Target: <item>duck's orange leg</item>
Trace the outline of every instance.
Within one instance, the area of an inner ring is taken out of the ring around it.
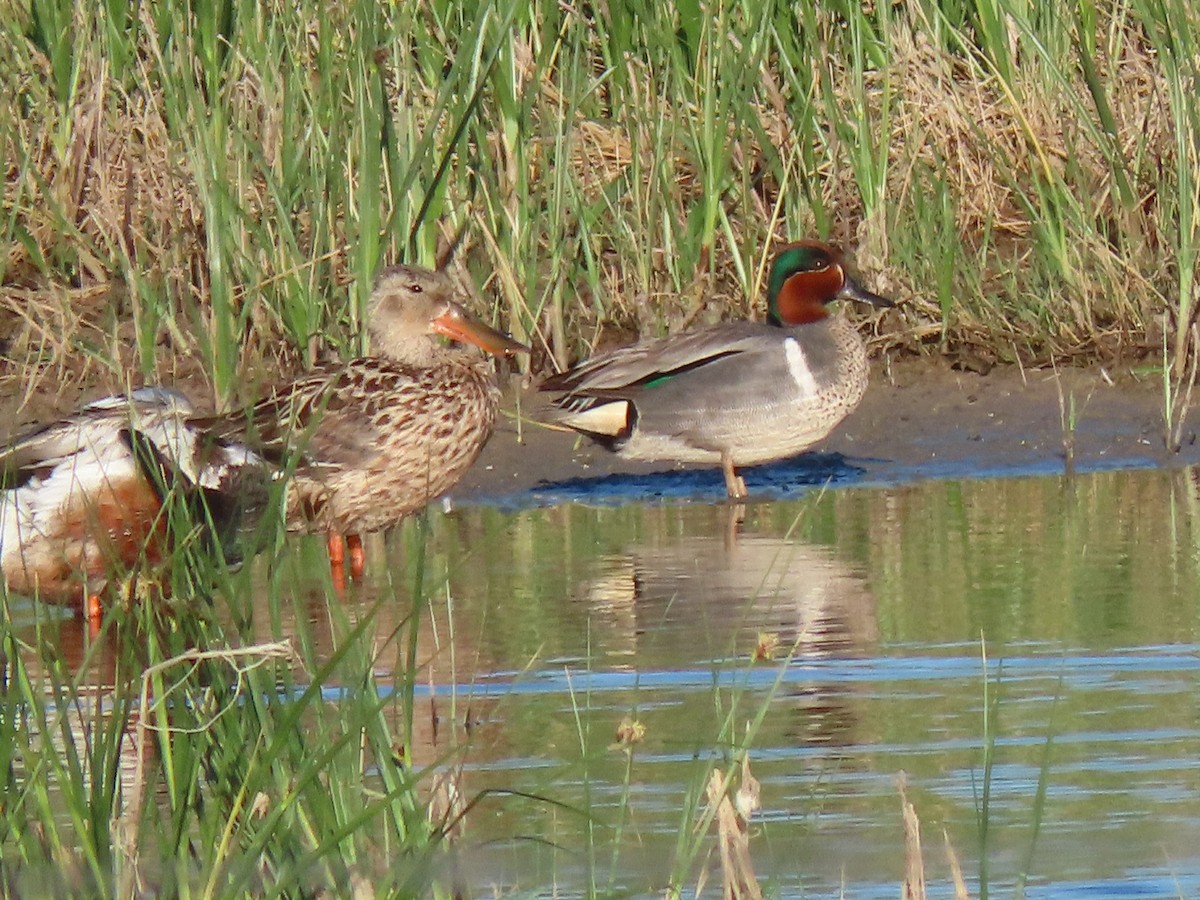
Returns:
[[[355,534],[348,534],[346,538],[350,567],[350,575],[352,579],[358,580],[362,578],[365,570],[365,551],[363,547],[361,535]]]
[[[331,570],[331,576],[335,592],[340,596],[345,593],[346,587],[345,561],[346,555],[346,544],[341,534],[331,530],[327,536],[327,544]]]
[[[345,569],[344,565],[335,564],[331,566],[331,579],[332,585],[335,595],[339,598],[344,598],[347,582]]]
[[[86,591],[83,601],[83,616],[87,624],[89,636],[93,638],[99,634],[103,618],[103,609],[99,595]]]
[[[327,538],[328,553],[331,566],[336,568],[344,566],[346,554],[346,546],[341,534],[334,531],[329,531]]]

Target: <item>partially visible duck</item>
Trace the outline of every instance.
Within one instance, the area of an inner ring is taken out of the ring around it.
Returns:
[[[546,380],[539,389],[559,393],[550,419],[592,438],[625,458],[721,463],[729,498],[744,498],[748,492],[735,467],[765,463],[796,455],[821,440],[857,406],[867,387],[868,365],[864,342],[845,316],[829,314],[828,302],[847,298],[886,308],[893,302],[861,287],[850,275],[839,249],[812,239],[783,246],[774,259],[767,284],[767,323],[725,323],[626,347],[586,360],[570,370]]]
[[[211,436],[189,422],[193,408],[182,394],[165,388],[142,388],[128,395],[100,399],[66,418],[22,433],[0,451],[0,570],[7,590],[56,603],[83,602],[90,617],[99,613],[99,596],[135,569],[151,570],[169,561],[182,529],[172,525],[164,507],[168,494],[177,491],[200,535],[225,543],[238,524],[247,472],[264,470],[258,456],[243,446]]]
[[[361,574],[364,561],[360,534],[392,526],[453,486],[473,463],[493,431],[500,394],[490,364],[476,348],[501,357],[529,349],[470,315],[455,299],[455,285],[447,273],[402,264],[380,272],[368,304],[368,357],[323,365],[274,390],[243,413],[203,423],[221,435],[266,448],[273,445],[288,452],[295,466],[288,490],[287,519],[290,530],[327,532],[332,562],[341,566],[348,542],[352,575]]]

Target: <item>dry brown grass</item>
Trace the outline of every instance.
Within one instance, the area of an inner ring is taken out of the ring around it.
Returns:
[[[705,821],[715,821],[717,833],[717,852],[722,880],[722,894],[725,900],[762,900],[763,894],[755,872],[749,846],[749,826],[751,816],[760,808],[759,783],[750,772],[748,755],[743,755],[739,785],[735,794],[727,784],[722,769],[713,769],[706,790],[709,806],[705,814]],[[706,865],[702,870],[695,891],[695,896],[701,896],[709,874]]]
[[[1116,197],[1114,168],[1084,117],[1091,105],[1082,69],[1063,82],[1013,33],[1016,67],[1012,81],[999,76],[980,55],[951,55],[930,43],[928,22],[896,16],[884,41],[891,55],[889,67],[867,71],[867,93],[860,92],[853,67],[832,58],[827,76],[847,118],[864,102],[867,121],[883,121],[883,104],[890,101],[890,158],[883,196],[895,204],[872,212],[863,202],[849,148],[833,141],[816,176],[835,240],[853,249],[860,268],[879,289],[904,301],[904,314],[885,317],[877,345],[914,352],[931,343],[981,349],[993,359],[1104,358],[1154,353],[1169,305],[1163,289],[1172,276],[1170,222],[1160,221],[1160,192],[1176,151],[1166,106],[1165,76],[1135,24],[1101,21],[1098,65],[1119,131],[1112,139],[1137,197],[1132,208]],[[631,82],[644,85],[637,117],[600,122],[578,113],[571,162],[586,197],[595,197],[636,174],[653,171],[656,155],[670,159],[681,221],[698,198],[697,173],[684,140],[665,146],[646,125],[677,115],[673,98],[654,91],[653,76],[629,62]],[[732,271],[730,246],[720,237],[705,305],[694,307],[671,285],[666,265],[652,266],[649,284],[632,281],[625,260],[606,260],[603,283],[609,302],[602,317],[580,304],[574,324],[594,347],[607,329],[634,335],[658,326],[647,310],[676,328],[697,321],[756,314]],[[933,301],[927,286],[895,262],[894,233],[903,229],[918,171],[934,172],[954,202],[954,227],[963,246],[978,262],[979,298],[961,297],[947,318]],[[755,115],[774,147],[761,147],[746,130],[729,132],[730,152],[737,166],[754,169],[796,143],[793,110],[768,71]],[[767,177],[743,203],[726,204],[736,233],[761,235],[764,243],[786,240],[811,228],[811,223],[779,220],[764,234],[780,191],[796,189]],[[1043,191],[1062,191],[1078,208],[1079,222],[1066,215],[1064,246],[1038,250]],[[622,193],[616,218],[637,220],[636,190]],[[1058,250],[1056,278],[1030,276],[1046,263],[1034,257]],[[539,109],[554,115],[562,107],[550,83]]]
[[[891,38],[893,65],[887,77],[904,87],[893,126],[893,146],[904,147],[890,173],[889,193],[904,194],[913,168],[919,164],[940,172],[956,202],[956,225],[967,246],[982,249],[988,236],[998,235],[989,248],[996,270],[1026,266],[1033,234],[1040,225],[1033,216],[1039,181],[1068,184],[1077,202],[1093,216],[1097,227],[1091,234],[1074,233],[1063,263],[1065,283],[1055,305],[1054,336],[1059,353],[1104,341],[1105,323],[1117,322],[1134,331],[1144,328],[1146,318],[1162,310],[1162,299],[1155,286],[1162,283],[1165,265],[1158,259],[1169,238],[1159,232],[1153,214],[1162,173],[1170,164],[1174,139],[1167,126],[1164,75],[1154,65],[1149,48],[1132,33],[1123,33],[1119,56],[1108,60],[1106,80],[1119,130],[1115,140],[1131,167],[1140,205],[1128,210],[1114,196],[1112,168],[1081,122],[1081,100],[1088,90],[1081,71],[1065,84],[1054,80],[1028,50],[1012,82],[1006,82],[976,60],[956,59],[934,50],[917,23],[899,22]],[[1037,338],[1014,323],[1011,335],[993,334],[993,338]],[[1121,246],[1141,252],[1136,261]],[[992,328],[1006,324],[1003,315]],[[1120,243],[1108,238],[1120,233]]]
[[[6,244],[0,299],[0,391],[4,411],[25,420],[74,405],[82,395],[125,389],[131,381],[184,381],[202,404],[211,400],[211,383],[200,358],[194,324],[208,316],[209,263],[204,206],[191,159],[169,124],[162,90],[154,87],[146,71],[157,34],[149,10],[142,8],[142,76],[132,91],[114,81],[104,59],[82,59],[77,102],[65,109],[53,99],[45,58],[32,54],[43,65],[22,85],[30,114],[6,120],[0,132],[6,138],[8,165],[3,209],[24,239]],[[274,98],[261,96],[252,70],[246,68],[234,94],[234,115],[259,124],[263,154],[277,161],[280,140]],[[246,339],[246,363],[255,370],[270,366],[294,367],[301,348],[285,348],[277,321],[260,313]],[[135,325],[145,316],[136,282],[146,283],[162,303],[149,375],[141,375]],[[247,217],[261,217],[268,199],[262,178],[249,178],[236,184]],[[242,298],[264,285],[236,285],[235,297]],[[80,27],[88,27],[90,19],[80,7],[75,16]]]
[[[904,878],[901,884],[901,897],[905,900],[925,900],[927,892],[925,865],[922,849],[919,817],[907,794],[907,782],[905,772],[900,772],[897,777],[897,785],[901,802],[901,817],[905,848],[904,867]],[[955,900],[969,900],[970,895],[956,854],[947,833],[943,831],[946,855],[954,890]]]

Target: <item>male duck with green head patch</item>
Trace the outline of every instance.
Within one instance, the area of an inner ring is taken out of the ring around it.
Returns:
[[[776,256],[768,279],[767,322],[725,323],[627,347],[586,360],[569,371],[549,378],[539,389],[559,393],[550,420],[582,433],[628,459],[721,463],[730,499],[747,497],[746,485],[735,469],[795,456],[825,438],[860,402],[869,379],[865,343],[844,315],[831,315],[827,304],[841,298],[889,308],[892,302],[863,288],[849,275],[842,254],[834,246],[815,240],[804,240],[784,246]]]

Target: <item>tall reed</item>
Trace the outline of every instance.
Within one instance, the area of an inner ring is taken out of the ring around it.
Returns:
[[[971,345],[999,358],[1153,352],[1165,327],[1176,377],[1182,376],[1194,316],[1197,106],[1191,92],[1198,21],[1186,3],[1064,4],[1045,9],[1010,0],[894,5],[695,2],[659,10],[619,2],[584,11],[538,0],[338,5],[171,1],[149,8],[126,3],[9,5],[1,13],[7,49],[0,68],[17,101],[0,113],[0,135],[13,162],[2,196],[3,300],[10,317],[27,297],[77,313],[24,319],[10,355],[31,365],[72,366],[67,349],[89,347],[115,378],[132,359],[146,377],[165,377],[180,356],[194,355],[219,404],[231,402],[246,367],[356,349],[369,279],[381,261],[434,262],[461,233],[459,252],[500,322],[539,345],[538,368],[564,365],[609,329],[657,332],[694,321],[754,314],[754,265],[777,241],[816,233],[855,247],[867,276],[906,302],[904,318],[891,320],[888,342],[910,348]],[[116,326],[129,315],[135,323],[131,345]],[[53,331],[51,359],[36,351]]]

